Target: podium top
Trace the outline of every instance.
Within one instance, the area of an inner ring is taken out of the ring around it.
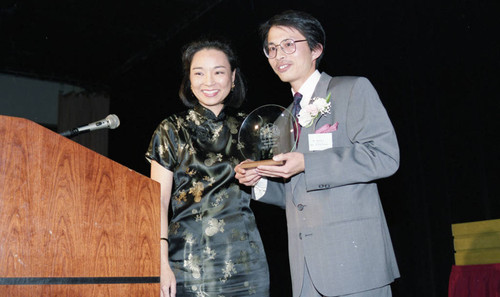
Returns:
[[[2,223],[0,231],[0,277],[110,277],[159,276],[160,198],[160,187],[158,183],[29,120],[0,115],[0,219]]]

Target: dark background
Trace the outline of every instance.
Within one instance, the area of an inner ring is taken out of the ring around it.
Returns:
[[[111,99],[111,112],[119,115],[122,126],[109,132],[109,158],[145,175],[150,173],[144,157],[152,132],[163,118],[184,108],[177,97],[180,80],[180,52],[184,44],[206,34],[229,37],[240,57],[249,88],[246,111],[268,102],[286,105],[291,101],[289,86],[279,81],[263,56],[257,31],[258,25],[276,13],[292,8],[309,12],[321,21],[327,34],[325,53],[320,69],[332,75],[356,75],[368,77],[376,88],[395,126],[401,150],[401,167],[395,175],[379,182],[382,199],[402,277],[393,284],[393,296],[446,296],[450,271],[453,261],[452,223],[500,218],[498,136],[500,57],[499,28],[500,1],[437,1],[421,0],[393,1],[298,1],[202,0],[80,1],[10,1],[0,0],[0,72],[75,84],[90,91],[107,94]],[[270,264],[273,296],[291,296],[286,247],[286,225],[283,211],[270,206],[253,203]]]

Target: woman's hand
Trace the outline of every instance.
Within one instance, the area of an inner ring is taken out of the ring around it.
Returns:
[[[176,295],[176,281],[175,276],[173,272],[168,264],[164,264],[166,265],[161,265],[160,284],[160,297],[175,297]]]

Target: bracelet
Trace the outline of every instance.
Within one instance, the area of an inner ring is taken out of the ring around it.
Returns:
[[[169,246],[169,242],[168,238],[162,237],[161,236],[160,240],[165,240]]]

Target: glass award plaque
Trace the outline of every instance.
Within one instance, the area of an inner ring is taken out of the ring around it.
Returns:
[[[298,125],[294,117],[285,107],[279,105],[269,104],[257,108],[248,115],[242,123],[241,127],[238,134],[238,146],[244,157],[253,161],[242,163],[241,168],[254,168],[260,165],[283,165],[283,162],[272,161],[273,156],[283,153],[287,153],[292,151],[296,148],[297,140],[296,133]]]

